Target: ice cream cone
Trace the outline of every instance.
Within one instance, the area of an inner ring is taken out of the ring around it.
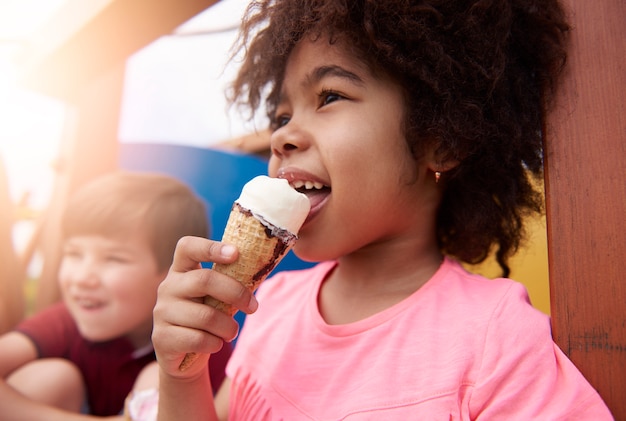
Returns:
[[[236,246],[239,251],[238,259],[230,264],[214,264],[212,269],[238,280],[253,293],[294,245],[297,239],[297,235],[310,210],[310,202],[307,196],[295,190],[286,180],[261,176],[254,178],[244,185],[240,196],[234,203],[222,238],[222,242]],[[210,297],[205,297],[204,302],[231,316],[236,312],[236,308]],[[183,372],[195,361],[196,355],[188,352],[178,368]]]
[[[276,227],[269,227],[265,225],[249,211],[236,203],[233,206],[222,240],[225,243],[235,245],[239,251],[239,257],[237,261],[231,264],[214,264],[213,269],[237,280],[247,287],[251,292],[255,291],[260,284],[269,274],[295,244],[296,236],[289,232]],[[234,315],[236,309],[211,297],[205,297],[205,304],[211,305],[230,315]]]
[[[237,260],[230,264],[214,264],[213,269],[237,280],[247,287],[253,293],[263,281],[295,244],[297,236],[286,230],[263,223],[249,211],[237,203],[234,203],[222,238],[222,242],[236,246],[240,252]],[[212,306],[223,312],[232,316],[236,313],[237,309],[212,297],[208,296],[204,298],[204,303]],[[197,358],[195,353],[188,353],[180,364],[179,369],[184,372]]]

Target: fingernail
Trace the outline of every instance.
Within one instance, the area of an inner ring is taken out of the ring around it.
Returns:
[[[237,338],[239,332],[237,332],[234,337],[228,339],[224,339],[226,342],[231,343]]]
[[[252,313],[256,311],[258,308],[258,302],[254,294],[253,294],[248,305],[249,308]]]
[[[228,258],[233,256],[235,254],[236,250],[236,249],[234,246],[230,245],[223,245],[221,249],[221,253],[222,257]]]

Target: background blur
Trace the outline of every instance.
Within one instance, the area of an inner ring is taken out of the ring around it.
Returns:
[[[246,122],[236,111],[225,108],[224,89],[236,71],[237,62],[227,63],[229,50],[236,37],[240,18],[247,4],[247,0],[223,0],[212,5],[186,0],[199,10],[168,31],[163,24],[158,35],[126,56],[120,54],[123,80],[117,110],[102,98],[102,106],[117,113],[116,117],[105,117],[97,108],[92,118],[102,122],[81,129],[79,119],[86,108],[93,111],[98,100],[86,99],[64,85],[71,76],[58,76],[47,85],[43,80],[51,74],[83,69],[90,53],[97,59],[99,47],[104,55],[112,55],[105,48],[122,45],[130,41],[119,34],[141,31],[142,19],[116,25],[125,15],[134,12],[120,0],[3,0],[0,5],[0,157],[4,162],[9,182],[10,196],[14,209],[2,209],[3,213],[14,213],[13,240],[18,254],[26,257],[29,278],[37,281],[44,271],[41,246],[38,239],[42,214],[54,212],[53,196],[65,196],[85,175],[73,175],[69,167],[77,166],[76,159],[89,161],[88,152],[101,147],[102,141],[95,134],[102,131],[98,124],[117,123],[114,137],[105,141],[123,144],[175,144],[206,148],[222,148],[229,145],[243,145],[241,152],[264,154],[265,144],[254,133],[264,127],[264,121]],[[549,313],[545,219],[533,221],[529,246],[520,252],[514,263],[512,277],[527,284],[534,306]],[[111,15],[103,33],[106,40],[100,40],[88,28],[98,28],[106,15]],[[475,269],[491,277],[498,275],[497,266],[492,262]],[[86,37],[92,43],[83,45],[79,53],[65,51]],[[59,177],[68,174],[76,181],[65,181],[70,187],[59,186]],[[93,146],[80,146],[88,142],[87,136],[92,139]],[[131,0],[125,4],[137,3],[139,8],[142,0]],[[94,82],[82,82],[89,89]],[[250,142],[241,142],[251,134]],[[97,91],[91,97],[103,96]],[[134,30],[125,32],[125,25]]]
[[[236,69],[233,65],[227,66],[229,49],[235,38],[240,17],[247,4],[245,0],[223,0],[188,20],[172,32],[161,36],[126,59],[118,142],[149,142],[191,145],[207,147],[254,131],[254,124],[244,121],[235,111],[226,109],[223,90]],[[18,218],[15,228],[16,247],[21,251],[26,247],[33,230],[33,218],[47,207],[52,194],[64,132],[67,127],[68,107],[63,99],[32,89],[22,83],[23,71],[30,55],[38,54],[37,37],[62,13],[65,21],[80,21],[88,25],[88,11],[75,0],[1,0],[0,5],[0,155],[8,174],[11,200],[17,205]],[[90,0],[92,14],[105,7],[108,2]],[[30,270],[34,276],[40,269],[36,258]],[[64,29],[56,23],[55,32],[61,33]]]
[[[235,114],[225,110],[221,90],[234,69],[223,65],[245,3],[243,0],[0,0],[0,332],[11,328],[24,314],[24,289],[30,311],[59,299],[55,289],[59,250],[58,219],[68,197],[81,183],[124,165],[145,168],[165,167],[185,178],[200,177],[196,188],[218,187],[221,197],[213,192],[210,198],[229,205],[244,177],[264,169],[268,137],[255,130],[265,123],[246,124]],[[622,0],[583,1],[562,0],[573,27],[568,67],[554,112],[546,120],[545,185],[548,218],[531,222],[531,241],[513,263],[511,276],[527,285],[534,306],[550,314],[555,342],[599,391],[618,420],[626,419],[626,344],[625,223],[626,205],[626,71],[626,2]],[[494,265],[488,263],[479,269],[489,276],[496,273]],[[548,250],[550,257],[550,287],[547,266]],[[215,224],[216,236],[223,227]]]

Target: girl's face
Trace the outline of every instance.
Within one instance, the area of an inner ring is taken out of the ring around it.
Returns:
[[[313,260],[335,259],[362,249],[420,234],[420,230],[432,230],[433,200],[425,200],[434,196],[434,179],[426,181],[427,165],[414,159],[409,151],[403,132],[404,102],[401,88],[391,81],[374,76],[362,62],[347,54],[341,43],[329,44],[325,37],[313,42],[305,38],[294,49],[288,61],[275,118],[276,128],[271,138],[272,156],[269,167],[270,175],[288,179],[296,188],[308,182],[307,193],[311,201],[312,211],[300,232],[295,251],[302,259]]]
[[[97,342],[125,336],[138,348],[149,343],[152,326],[152,310],[155,304],[158,285],[166,275],[165,271],[158,271],[156,260],[147,241],[138,231],[120,238],[91,235],[71,237],[65,242],[59,275],[59,281],[64,300],[81,333],[86,339]]]

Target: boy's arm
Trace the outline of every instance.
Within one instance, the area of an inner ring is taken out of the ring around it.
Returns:
[[[24,420],[71,421],[88,420],[97,418],[74,413],[70,413],[34,401],[21,394],[7,383],[7,378],[16,370],[38,358],[36,347],[32,341],[24,334],[17,332],[10,332],[0,337],[0,420]],[[122,420],[122,417],[116,419]]]
[[[229,399],[231,379],[226,377],[223,382],[214,399],[215,401],[215,408],[219,420],[224,421],[228,420],[228,413]]]
[[[2,380],[0,383],[0,419],[8,421],[28,420],[63,421],[110,420],[116,420],[123,421],[123,417],[119,416],[106,418],[84,415],[65,411],[36,402],[26,398]]]
[[[4,383],[7,378],[12,372],[26,364],[38,358],[37,350],[33,342],[24,334],[17,332],[10,332],[0,336],[0,377]]]
[[[137,377],[135,382],[131,393],[136,393],[147,390],[152,389],[158,389],[159,385],[158,381],[159,377],[158,373],[159,371],[159,367],[157,362],[153,361],[144,367],[141,371]]]

